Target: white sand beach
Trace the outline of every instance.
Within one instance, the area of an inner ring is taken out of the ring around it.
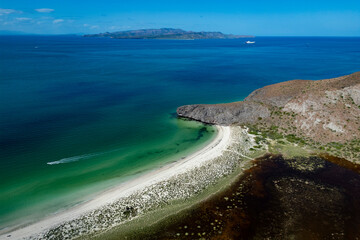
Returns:
[[[133,180],[124,183],[112,189],[102,193],[93,199],[85,203],[49,217],[31,225],[0,235],[0,239],[9,239],[46,238],[43,233],[62,224],[66,223],[90,213],[96,209],[100,209],[107,205],[114,203],[120,199],[129,196],[134,193],[151,186],[200,166],[212,159],[219,157],[223,152],[230,145],[232,140],[230,127],[217,126],[218,132],[216,137],[205,147],[187,157],[145,174]]]

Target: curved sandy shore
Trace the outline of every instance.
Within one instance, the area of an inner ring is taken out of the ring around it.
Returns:
[[[168,179],[177,175],[188,171],[202,165],[209,160],[219,157],[222,153],[231,143],[231,128],[229,127],[217,126],[218,131],[217,135],[210,144],[191,155],[176,162],[167,165],[158,169],[145,174],[133,180],[124,183],[108,191],[102,193],[98,196],[90,201],[60,213],[47,218],[31,225],[0,235],[0,239],[24,239],[31,237],[35,237],[42,233],[63,223],[79,218],[85,214],[128,196],[140,190]]]

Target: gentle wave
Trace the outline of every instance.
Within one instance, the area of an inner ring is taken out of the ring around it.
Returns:
[[[93,157],[102,155],[113,152],[121,150],[121,148],[120,148],[118,149],[117,149],[109,151],[97,153],[87,154],[76,156],[65,158],[55,161],[51,162],[47,162],[48,165],[55,165],[59,164],[75,162],[81,160],[88,159]]]
[[[86,154],[78,156],[68,157],[70,158],[64,158],[57,161],[49,162],[46,163],[49,165],[53,165],[65,163],[75,162],[81,160],[90,158],[96,156],[104,154],[105,153],[97,153],[93,154]]]

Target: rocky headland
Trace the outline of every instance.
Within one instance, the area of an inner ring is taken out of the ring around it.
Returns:
[[[281,143],[288,142],[309,146],[315,150],[324,151],[355,162],[359,161],[360,155],[360,71],[353,74],[336,78],[315,81],[309,80],[294,80],[270,85],[253,91],[244,101],[224,104],[202,104],[181,106],[176,110],[179,116],[196,120],[207,123],[227,126],[234,125],[247,125],[258,135],[258,142],[265,142],[271,139]]]

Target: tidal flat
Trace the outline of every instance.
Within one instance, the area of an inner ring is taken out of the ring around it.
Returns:
[[[279,154],[267,154],[254,160],[254,165],[239,176],[237,180],[228,188],[222,192],[200,203],[192,209],[169,221],[157,224],[159,230],[148,234],[136,234],[123,237],[127,239],[359,239],[360,231],[358,227],[360,223],[360,172],[356,165],[343,159],[334,157],[329,155],[286,158]]]

